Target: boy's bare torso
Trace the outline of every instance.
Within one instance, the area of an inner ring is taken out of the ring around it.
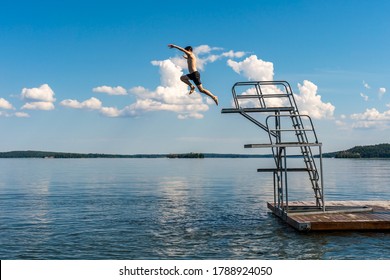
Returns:
[[[186,54],[186,56],[184,56],[187,60],[187,62],[189,73],[193,73],[193,72],[197,71],[196,62],[197,62],[196,59],[195,55],[191,53],[192,54]]]

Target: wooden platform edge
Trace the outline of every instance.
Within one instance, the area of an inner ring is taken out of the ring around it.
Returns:
[[[267,202],[267,207],[279,218],[290,226],[299,231],[382,231],[386,231],[390,230],[390,201],[345,201],[341,202],[329,202],[331,207],[345,207],[337,212],[336,210],[311,212],[304,211],[300,212],[296,210],[291,213],[286,213],[273,205],[273,203]],[[291,203],[296,207],[300,206],[305,208],[313,206],[306,202],[295,202]]]

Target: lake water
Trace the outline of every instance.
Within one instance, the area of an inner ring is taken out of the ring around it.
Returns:
[[[273,200],[272,174],[256,173],[256,168],[272,166],[272,159],[0,159],[0,259],[390,259],[390,232],[348,232],[300,233],[282,223],[267,210],[266,202]],[[390,160],[370,160],[324,159],[326,200],[390,200]],[[302,180],[302,175],[293,175],[289,199],[313,200],[312,191]]]

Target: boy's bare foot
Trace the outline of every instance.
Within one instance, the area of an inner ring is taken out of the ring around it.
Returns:
[[[195,86],[191,86],[189,93],[190,96],[195,90]]]
[[[218,106],[218,97],[216,96],[215,95],[213,99],[217,106]]]

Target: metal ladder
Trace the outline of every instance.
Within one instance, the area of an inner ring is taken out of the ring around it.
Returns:
[[[234,108],[226,108],[222,109],[221,113],[238,113],[269,134],[269,144],[247,144],[244,148],[271,148],[275,164],[275,168],[266,168],[258,169],[258,172],[273,172],[274,176],[274,206],[286,214],[289,210],[288,201],[288,172],[307,172],[314,194],[316,207],[325,211],[325,205],[323,191],[322,160],[322,153],[321,149],[322,145],[318,140],[313,123],[309,115],[300,115],[291,87],[287,81],[251,81],[249,82],[239,82],[234,84],[232,88],[232,92],[234,104]],[[298,149],[304,162],[304,168],[288,168],[287,163],[288,156],[286,150],[292,148]],[[316,162],[317,157],[313,152],[313,147],[318,147],[319,151],[319,168]],[[237,91],[241,89],[241,93]]]

